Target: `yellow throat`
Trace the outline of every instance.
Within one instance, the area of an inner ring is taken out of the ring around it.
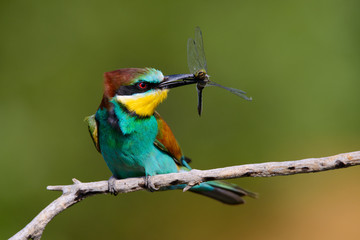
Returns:
[[[168,91],[170,90],[167,89],[163,89],[165,90],[157,90],[146,93],[145,93],[130,95],[123,96],[119,95],[116,96],[117,101],[125,106],[129,111],[134,112],[138,115],[140,116],[147,117],[153,115],[156,108],[160,103],[166,99]]]

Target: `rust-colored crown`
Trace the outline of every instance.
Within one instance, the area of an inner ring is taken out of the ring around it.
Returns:
[[[111,98],[115,96],[116,91],[120,86],[124,85],[128,85],[132,83],[136,78],[137,76],[142,75],[146,73],[146,69],[142,68],[126,68],[122,69],[116,70],[113,71],[104,73],[104,96]]]
[[[123,68],[125,69],[120,69],[104,73],[104,92],[103,97],[101,103],[99,107],[104,109],[104,107],[108,109],[110,108],[109,101],[112,97],[114,97],[118,88],[123,85],[128,85],[132,83],[137,77],[138,76],[143,74],[147,72],[145,68]]]

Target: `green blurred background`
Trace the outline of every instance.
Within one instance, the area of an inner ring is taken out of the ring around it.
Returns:
[[[207,169],[249,163],[303,159],[359,150],[360,134],[359,120],[360,86],[360,30],[359,0],[252,1],[44,1],[30,1],[2,0],[0,4],[0,119],[1,131],[0,154],[0,180],[2,192],[0,199],[0,238],[5,239],[16,233],[60,193],[46,191],[46,185],[69,184],[74,176],[83,182],[109,179],[110,173],[91,141],[83,118],[95,112],[102,96],[102,74],[107,71],[128,67],[155,67],[166,74],[187,73],[186,52],[187,38],[193,36],[194,27],[198,25],[202,28],[210,75],[214,81],[247,91],[254,101],[249,103],[218,88],[206,88],[203,117],[199,118],[196,111],[196,92],[194,87],[186,87],[172,91],[167,100],[158,110],[172,128],[187,156],[192,157],[194,168]],[[282,177],[237,179],[232,181],[260,194],[259,200],[249,199],[244,206],[228,206],[195,194],[173,191],[154,193],[143,191],[118,196],[102,195],[89,198],[60,214],[48,225],[43,235],[44,239],[303,239],[358,239],[360,215],[360,169],[356,167],[329,172]]]

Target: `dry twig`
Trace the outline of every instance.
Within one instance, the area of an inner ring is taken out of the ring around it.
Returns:
[[[294,161],[276,162],[272,162],[242,165],[201,171],[195,169],[189,172],[166,174],[153,176],[152,181],[156,187],[164,187],[181,184],[191,185],[197,183],[215,180],[248,177],[267,177],[316,172],[336,169],[360,165],[360,151],[355,152],[346,153],[328,157],[307,159]],[[32,239],[39,240],[47,224],[59,213],[76,203],[91,195],[108,193],[108,181],[103,181],[83,183],[73,178],[74,184],[70,185],[56,186],[48,186],[47,190],[62,191],[62,195],[51,203],[36,216],[29,224],[10,239],[15,240]],[[144,185],[144,178],[130,178],[116,181],[115,186],[116,190],[120,193],[124,193],[142,190]]]

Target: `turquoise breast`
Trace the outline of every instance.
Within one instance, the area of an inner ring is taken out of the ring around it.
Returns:
[[[154,116],[145,119],[139,118],[130,115],[126,112],[115,102],[113,102],[114,108],[114,113],[116,117],[116,127],[109,119],[110,114],[107,109],[99,109],[95,115],[99,125],[99,143],[102,155],[115,178],[123,178],[145,176],[149,176],[174,172],[178,171],[175,163],[171,157],[157,148],[153,144],[157,134],[158,130],[157,122]]]

